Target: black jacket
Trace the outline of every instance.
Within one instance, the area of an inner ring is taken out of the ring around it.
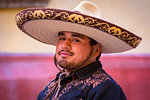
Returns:
[[[60,81],[61,86],[59,94],[57,99],[60,100],[126,100],[126,98],[120,86],[102,69],[101,61],[97,61],[75,72],[71,73],[68,77],[62,76],[61,79],[61,83]],[[56,79],[50,82],[40,93],[37,100],[44,100],[44,99],[47,95],[48,99],[48,100],[52,100],[52,96],[54,96],[57,85],[54,87],[52,86],[57,83],[60,73],[58,73]]]

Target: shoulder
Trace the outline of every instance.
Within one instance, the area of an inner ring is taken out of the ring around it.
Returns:
[[[37,100],[43,100],[48,94],[48,93],[52,91],[52,89],[55,85],[56,81],[54,80],[53,80],[49,82],[39,94]]]
[[[89,100],[100,100],[98,99],[105,100],[126,100],[126,98],[121,88],[108,74],[104,72],[97,72],[94,76],[93,74],[95,81],[93,84],[93,88],[91,88],[88,94],[88,96]]]

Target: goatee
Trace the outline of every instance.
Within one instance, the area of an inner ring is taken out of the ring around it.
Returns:
[[[70,67],[71,67],[69,62],[64,60],[60,60],[59,62],[58,60],[58,65],[62,68],[66,69],[70,69]]]

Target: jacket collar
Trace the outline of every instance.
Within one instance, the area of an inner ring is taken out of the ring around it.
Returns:
[[[71,73],[68,77],[64,77],[66,76],[64,75],[60,78],[63,80],[67,78],[67,79],[70,78],[72,79],[74,75],[78,78],[81,79],[85,79],[89,78],[92,74],[96,72],[97,70],[102,69],[102,65],[100,61],[96,61],[96,62],[90,64],[76,71]],[[58,80],[58,78],[61,73],[60,71],[57,75],[55,80]]]
[[[80,79],[87,79],[88,78],[99,69],[103,68],[102,67],[102,65],[100,61],[96,61],[96,62],[90,64],[74,72],[75,75]]]

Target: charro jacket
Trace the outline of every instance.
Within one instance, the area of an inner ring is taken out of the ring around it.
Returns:
[[[85,67],[70,74],[69,76],[65,77],[65,75],[62,75],[61,77],[60,86],[61,86],[59,91],[58,92],[58,96],[54,99],[61,100],[126,100],[126,97],[123,92],[120,86],[102,69],[101,61],[97,61]],[[62,72],[58,73],[56,79],[50,82],[40,93],[37,100],[53,100],[52,98],[55,96],[58,89],[58,80],[60,73]]]

